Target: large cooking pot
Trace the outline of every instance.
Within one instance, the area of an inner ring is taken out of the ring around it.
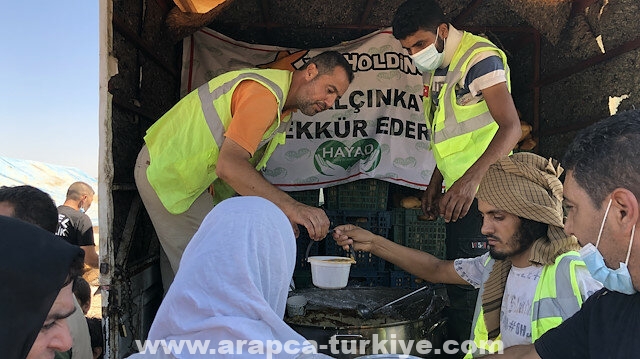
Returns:
[[[411,292],[412,289],[381,287],[349,287],[337,290],[313,288],[292,291],[289,295],[304,295],[308,301],[305,316],[285,317],[285,322],[304,337],[316,343],[319,352],[341,359],[350,359],[366,355],[392,353],[413,355],[425,358],[436,358],[432,351],[428,354],[424,354],[424,347],[417,348],[418,341],[423,345],[428,341],[432,348],[442,348],[446,326],[446,319],[441,312],[447,301],[446,292],[443,286],[434,286],[377,312],[372,319],[363,319],[357,314],[356,305],[363,304],[372,309],[376,308]],[[406,350],[407,345],[411,345],[410,350]]]

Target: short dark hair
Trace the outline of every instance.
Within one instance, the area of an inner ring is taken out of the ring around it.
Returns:
[[[80,200],[83,195],[91,196],[95,195],[95,192],[91,186],[84,182],[79,181],[72,183],[69,187],[67,191],[66,198],[74,200]]]
[[[0,202],[9,202],[13,207],[14,212],[13,217],[38,226],[50,232],[55,233],[58,222],[58,213],[55,203],[49,194],[35,187],[28,185],[22,185],[10,187],[4,186],[0,187]]]
[[[448,23],[448,21],[439,5],[434,0],[408,0],[400,5],[394,15],[392,22],[393,34],[396,39],[401,40],[420,30],[435,32],[438,26],[443,23]]]
[[[327,74],[332,72],[336,67],[340,67],[345,70],[350,84],[353,80],[354,76],[351,64],[346,60],[342,54],[336,51],[326,51],[316,55],[306,62],[302,69],[305,69],[309,64],[313,63],[316,65],[319,74]]]
[[[640,167],[637,162],[640,157],[640,110],[628,110],[602,120],[580,131],[569,146],[564,156],[563,165],[567,171],[571,171],[576,183],[587,193],[595,207],[599,209],[606,196],[617,188],[625,188],[631,191],[636,197],[640,199]]]
[[[81,275],[75,278],[72,286],[72,290],[80,305],[83,306],[88,303],[90,303],[91,297],[91,288],[89,284]]]

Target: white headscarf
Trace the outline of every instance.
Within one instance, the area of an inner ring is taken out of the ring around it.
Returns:
[[[221,202],[209,213],[185,250],[176,277],[158,311],[149,333],[149,340],[192,340],[210,341],[209,348],[218,348],[219,341],[255,340],[266,344],[277,339],[282,345],[291,339],[302,345],[306,340],[283,321],[289,284],[293,273],[296,255],[296,242],[290,222],[281,210],[272,203],[260,197],[234,197]],[[252,356],[247,353],[248,344],[244,345],[242,354],[230,355],[216,355],[216,357],[243,358]],[[182,354],[172,354],[177,358],[211,357],[211,355],[193,355],[184,350]],[[274,354],[272,358],[292,358],[297,356],[283,352]],[[266,357],[264,353],[254,357]]]

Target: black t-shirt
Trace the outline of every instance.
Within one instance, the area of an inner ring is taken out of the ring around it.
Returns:
[[[608,290],[603,288],[587,299],[581,310],[565,321],[560,326],[550,330],[538,339],[534,344],[539,356],[544,359],[557,358],[561,359],[574,358],[634,358],[639,356],[636,341],[640,334],[640,293],[628,295]]]
[[[95,246],[93,228],[91,220],[86,214],[65,205],[58,206],[58,226],[56,234],[66,239],[70,243],[79,246]]]

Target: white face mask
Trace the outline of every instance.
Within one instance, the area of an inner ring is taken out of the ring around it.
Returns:
[[[430,45],[415,54],[411,55],[411,57],[417,69],[423,72],[429,72],[434,70],[441,66],[443,62],[444,58],[444,47],[442,53],[438,52],[435,46],[435,42],[438,40],[439,29],[437,29],[436,36],[436,40]],[[443,39],[443,41],[446,46],[446,39]]]
[[[637,292],[634,286],[627,266],[635,233],[635,223],[632,230],[630,241],[625,262],[620,264],[619,268],[615,270],[607,267],[605,263],[602,255],[597,248],[599,244],[607,216],[612,202],[611,198],[610,200],[603,219],[595,246],[589,243],[580,250],[580,254],[593,278],[601,282],[607,289],[630,295]]]

